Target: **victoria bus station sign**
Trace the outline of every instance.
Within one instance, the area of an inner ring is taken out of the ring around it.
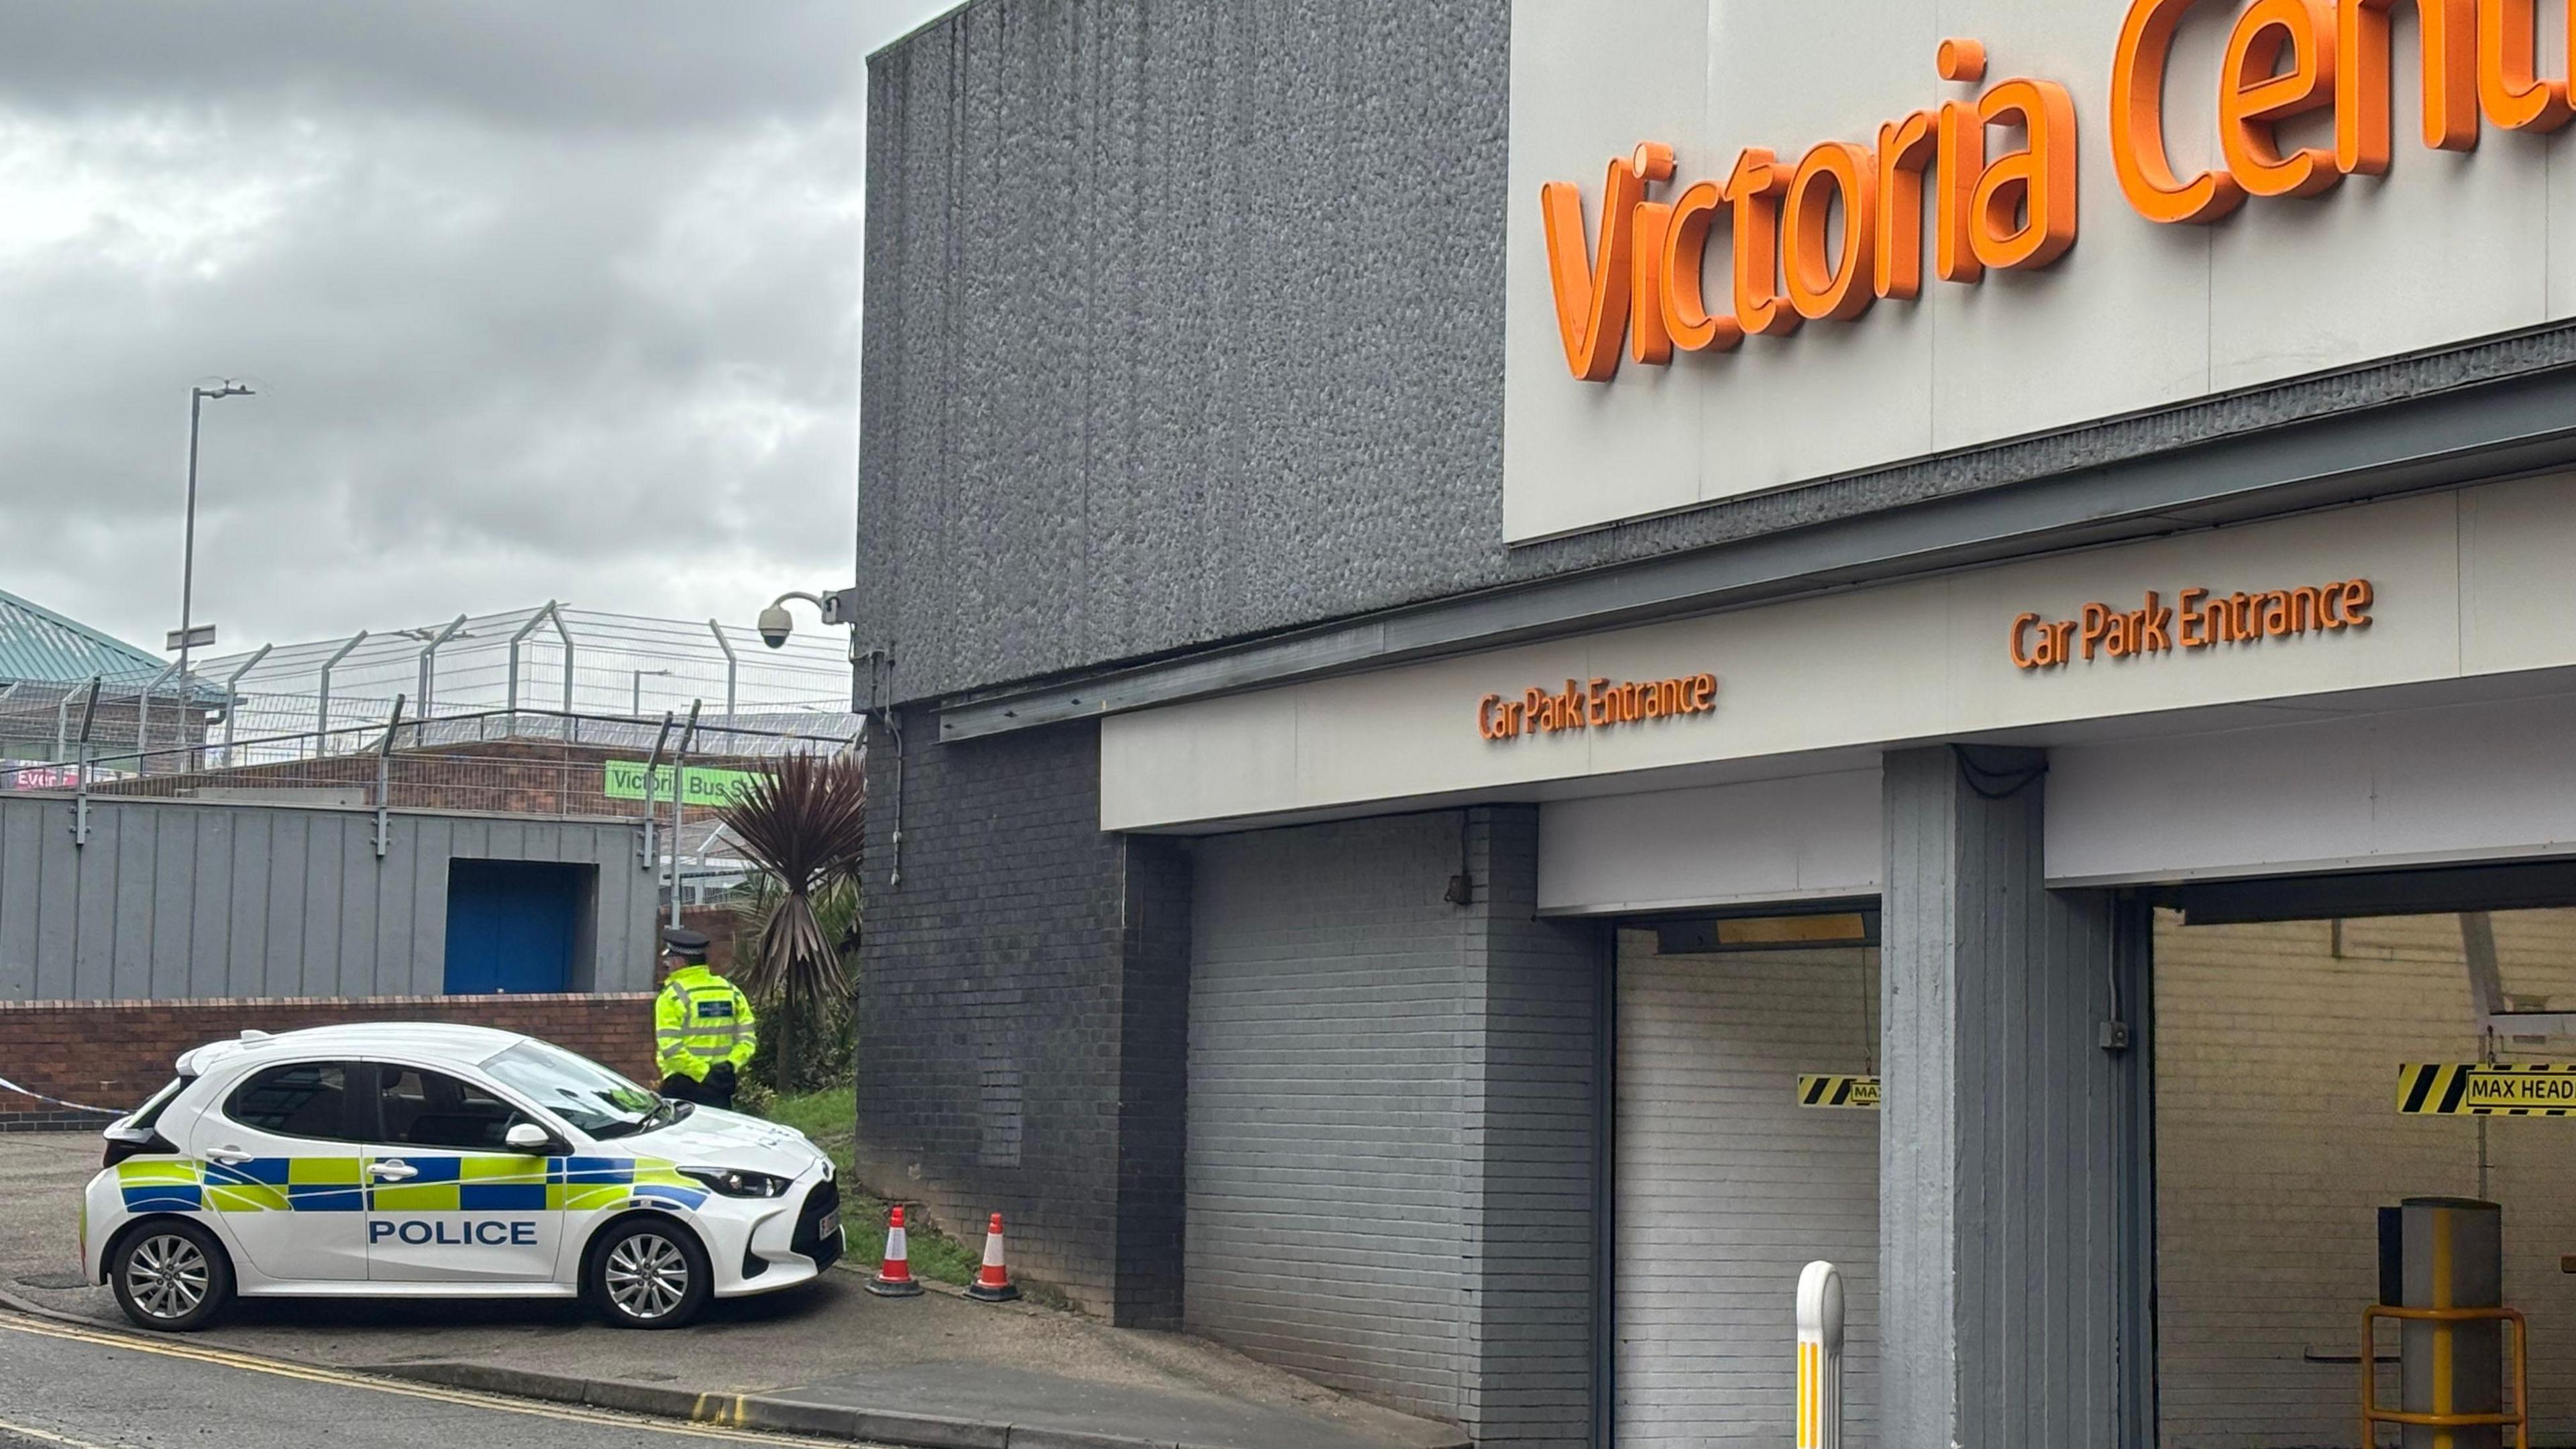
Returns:
[[[2220,593],[2201,587],[2182,588],[2169,604],[2159,591],[2147,590],[2139,607],[2127,609],[2105,602],[2086,602],[2073,618],[2052,619],[2038,612],[2022,612],[2011,623],[2007,647],[2014,666],[2025,671],[2059,668],[2075,660],[2120,659],[2187,651],[2370,627],[2376,592],[2368,579],[2356,579],[2267,591]]]
[[[2071,90],[2059,80],[2021,74],[1989,80],[1986,46],[1966,37],[1940,41],[1931,69],[1953,94],[1885,120],[1871,133],[1818,141],[1793,158],[1756,143],[1694,180],[1670,145],[1650,138],[1610,162],[1589,226],[1577,182],[1547,180],[1538,194],[1551,290],[1566,363],[1577,380],[1610,381],[1624,352],[1638,364],[1668,366],[1676,352],[1730,351],[1749,335],[1788,336],[1806,322],[1858,320],[1876,302],[1920,296],[1927,227],[1934,279],[1974,286],[1989,272],[2050,267],[2078,241],[2078,124],[2102,124],[2121,194],[2138,216],[2163,225],[2211,224],[2253,198],[2315,198],[2350,176],[2387,173],[2394,148],[2391,0],[2256,0],[2234,19],[2213,93],[2166,92],[2177,32],[2195,0],[2133,0],[2119,26],[2107,78],[2108,114],[2082,123]],[[2426,149],[2473,151],[2482,129],[2550,133],[2572,118],[2569,81],[2544,74],[2534,0],[2419,0],[2421,111],[2416,129]],[[2168,142],[2168,107],[2196,107],[2187,131],[2216,130],[2217,164],[2178,166]]]
[[[1561,690],[1535,685],[1512,697],[1489,692],[1477,704],[1478,735],[1489,741],[1507,741],[1527,735],[1558,734],[1568,731],[1638,725],[1651,721],[1713,714],[1718,681],[1711,673],[1651,680],[1566,679]]]

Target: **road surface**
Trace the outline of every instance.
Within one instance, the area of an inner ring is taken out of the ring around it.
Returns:
[[[183,1337],[149,1337],[0,1312],[0,1449],[356,1449],[416,1449],[427,1443],[490,1449],[705,1449],[722,1444],[851,1446],[848,1441],[811,1440],[634,1417],[386,1380],[244,1355]]]

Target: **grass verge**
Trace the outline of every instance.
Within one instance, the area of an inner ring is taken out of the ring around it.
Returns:
[[[843,1185],[841,1209],[849,1243],[848,1263],[873,1270],[879,1260],[890,1203],[865,1191],[852,1179],[855,1108],[854,1088],[844,1088],[776,1097],[761,1110],[766,1117],[804,1133],[835,1161]],[[908,1226],[908,1259],[914,1276],[957,1286],[970,1285],[981,1263],[981,1239],[972,1248],[937,1230],[916,1222]]]

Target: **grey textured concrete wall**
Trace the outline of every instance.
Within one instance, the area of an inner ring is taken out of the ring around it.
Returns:
[[[918,714],[908,719],[899,752],[882,733],[871,752],[866,931],[859,974],[857,1176],[882,1194],[926,1205],[936,1220],[970,1237],[993,1210],[1006,1214],[1015,1270],[1061,1287],[1088,1309],[1136,1327],[1176,1327],[1180,1311],[1181,1168],[1190,894],[1187,846],[1175,840],[1107,835],[1098,830],[1097,725],[1081,724],[950,746]]]
[[[1594,1009],[1601,943],[1591,929],[1534,921],[1535,810],[1521,807],[1386,818],[1201,841],[1193,909],[1186,1311],[1189,1327],[1326,1383],[1468,1426],[1481,1443],[1588,1444],[1591,1413],[1597,1066]],[[1475,902],[1459,907],[1442,896],[1462,868],[1477,881]]]
[[[871,642],[893,642],[907,699],[1427,597],[1487,581],[1500,563],[1501,341],[1509,0],[1249,0],[983,0],[879,54],[871,64],[859,570]]]
[[[2122,1109],[2139,1061],[2102,1050],[2096,1031],[2111,1014],[2114,909],[2108,893],[2043,889],[2044,776],[2043,754],[1979,750],[1977,760],[2002,774],[1971,776],[1948,747],[1890,752],[1885,759],[1887,854],[1882,961],[1884,1103],[1881,1127],[1881,1264],[1884,1331],[1882,1443],[2012,1449],[2122,1444],[2121,1372],[2144,1346],[2124,1344],[2123,1243],[2135,1125]]]
[[[386,856],[375,855],[373,812],[188,802],[92,800],[88,844],[73,843],[71,799],[0,796],[0,1000],[136,1000],[186,998],[435,995],[443,991],[449,865],[457,857],[557,861],[598,866],[589,961],[576,963],[576,990],[646,991],[653,986],[655,888],[637,862],[635,825],[396,813]]]

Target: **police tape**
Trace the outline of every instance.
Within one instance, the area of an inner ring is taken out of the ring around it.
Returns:
[[[38,1101],[75,1110],[102,1114],[110,1116],[123,1116],[128,1109],[107,1108],[74,1102],[44,1094],[20,1085],[4,1077],[0,1077],[0,1090],[31,1098]]]

